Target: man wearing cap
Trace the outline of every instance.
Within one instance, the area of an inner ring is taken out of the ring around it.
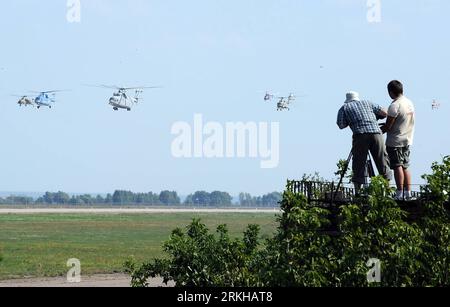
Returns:
[[[353,181],[358,191],[365,182],[366,169],[366,165],[369,152],[371,153],[379,173],[387,179],[390,180],[390,174],[388,158],[382,132],[378,124],[378,120],[383,119],[387,117],[387,112],[383,108],[368,101],[360,100],[358,92],[351,92],[347,93],[344,106],[339,110],[337,124],[340,129],[351,128],[353,132],[353,146],[352,150],[353,156]]]

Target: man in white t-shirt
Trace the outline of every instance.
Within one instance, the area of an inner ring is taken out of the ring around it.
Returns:
[[[397,188],[396,197],[397,200],[412,200],[411,189],[412,176],[409,170],[410,162],[410,148],[413,144],[414,133],[415,129],[415,109],[413,103],[403,95],[403,84],[399,81],[395,80],[388,83],[388,88],[389,94],[393,101],[388,110],[388,117],[386,125],[382,127],[383,132],[387,133],[387,139],[386,144],[390,162],[390,166],[394,171]]]

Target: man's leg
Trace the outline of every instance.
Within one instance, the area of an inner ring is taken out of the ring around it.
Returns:
[[[404,190],[405,177],[404,168],[401,166],[394,168],[395,179],[397,187],[397,191],[399,191],[403,192]]]
[[[405,196],[408,200],[413,198],[412,197],[411,192],[412,181],[412,177],[411,173],[409,169],[410,163],[410,148],[411,147],[407,146],[403,148],[402,148],[401,152],[403,168],[404,176],[404,182]]]
[[[411,172],[406,168],[403,169],[404,177],[404,189],[408,192],[410,193],[411,192],[412,178]]]
[[[391,167],[394,171],[395,180],[396,182],[397,190],[395,198],[402,201],[405,197],[404,193],[405,181],[405,169],[402,156],[402,148],[398,148],[388,147],[387,150],[389,157]]]
[[[373,141],[371,144],[370,151],[371,153],[379,173],[382,176],[389,181],[391,180],[391,172],[389,168],[389,158],[386,149],[383,136],[380,134],[373,134]]]
[[[353,173],[353,182],[355,185],[356,192],[358,193],[361,187],[365,182],[365,172],[367,160],[369,149],[368,134],[361,134],[353,136],[353,163],[352,167]]]

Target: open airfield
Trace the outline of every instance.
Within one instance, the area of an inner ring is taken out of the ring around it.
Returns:
[[[145,214],[178,213],[255,213],[279,213],[279,209],[238,209],[239,208],[231,209],[221,209],[209,208],[198,209],[194,208],[190,209],[162,208],[76,208],[78,209],[63,207],[65,208],[4,208],[0,209],[0,214],[66,214],[70,213],[97,214],[138,214],[140,213]]]
[[[261,237],[270,237],[276,229],[276,216],[278,212],[272,209],[266,210],[244,209],[246,210],[204,209],[88,209],[50,208],[46,209],[26,209],[2,208],[0,212],[0,254],[4,257],[0,264],[0,287],[11,286],[129,286],[129,278],[123,274],[125,260],[134,259],[139,263],[157,257],[164,257],[162,245],[169,237],[172,230],[178,227],[183,229],[195,218],[199,218],[213,231],[219,224],[227,224],[231,235],[235,237],[241,236],[248,224],[257,224],[261,226]],[[80,259],[82,284],[68,284],[64,278],[68,273],[67,261],[72,258]],[[152,285],[161,286],[160,280],[153,280]]]

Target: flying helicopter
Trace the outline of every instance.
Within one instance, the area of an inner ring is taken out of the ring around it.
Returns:
[[[441,107],[441,103],[434,99],[432,103],[432,110],[437,110]]]
[[[150,87],[126,87],[112,86],[103,85],[99,86],[94,86],[97,87],[116,90],[110,98],[109,103],[113,108],[113,110],[117,111],[120,109],[124,109],[130,112],[133,105],[138,103],[142,100],[140,96],[144,91],[144,89],[155,89],[162,88],[158,86]],[[134,91],[134,96],[130,96],[127,91]]]
[[[38,109],[40,109],[40,107],[47,107],[51,109],[52,108],[52,104],[56,102],[56,93],[61,91],[48,91],[44,92],[40,92],[36,98],[34,99],[34,103],[35,103]]]
[[[18,96],[20,95],[12,95],[13,97],[17,97],[19,98],[18,102],[17,102],[19,106],[33,106],[35,105],[34,100],[34,98],[29,97],[26,95]]]
[[[289,106],[296,100],[296,96],[295,95],[291,93],[288,97],[278,97],[279,100],[277,104],[277,110],[279,111],[288,110],[289,112],[290,108]]]
[[[290,110],[290,106],[295,100],[296,102],[297,97],[295,94],[291,93],[287,96],[277,96],[273,94],[269,91],[267,91],[264,98],[264,101],[269,102],[267,101],[272,101],[273,99],[277,99],[277,110],[280,111],[286,110]]]
[[[264,101],[266,101],[266,102],[270,101],[275,98],[275,95],[273,94],[269,91],[267,91],[264,97]]]

